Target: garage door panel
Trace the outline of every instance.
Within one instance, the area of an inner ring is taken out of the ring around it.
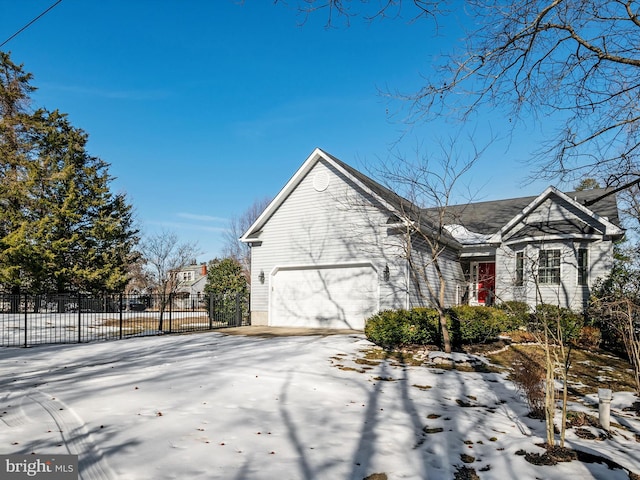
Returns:
[[[335,328],[351,328],[360,329],[364,328],[364,320],[377,311],[377,272],[369,265],[353,267],[311,268],[287,269],[279,270],[272,278],[272,296],[270,324],[276,326],[289,326]]]

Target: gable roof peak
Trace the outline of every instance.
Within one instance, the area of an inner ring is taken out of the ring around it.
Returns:
[[[315,165],[322,160],[326,161],[356,184],[373,195],[384,205],[391,210],[404,211],[419,210],[409,201],[401,197],[386,187],[344,162],[320,148],[316,147],[263,212],[242,236],[240,240],[247,243],[255,241],[261,229],[271,216]]]
[[[554,186],[548,186],[540,195],[536,197],[519,213],[515,216],[494,234],[491,239],[492,242],[496,242],[539,207],[553,195],[565,202],[602,224],[604,228],[603,233],[614,236],[621,236],[625,231],[613,223],[605,216],[600,215],[584,205],[583,202],[578,200],[577,192],[564,193]]]

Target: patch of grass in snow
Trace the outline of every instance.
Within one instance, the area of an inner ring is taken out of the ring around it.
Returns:
[[[441,427],[430,427],[426,426],[423,428],[423,432],[427,434],[431,434],[440,433],[444,431],[445,430]]]
[[[354,371],[360,373],[364,373],[367,371],[364,369],[360,369],[352,367],[350,367],[342,365],[336,365],[337,368],[344,371]]]
[[[423,361],[421,357],[421,353],[424,349],[409,349],[401,351],[388,351],[377,347],[360,351],[364,354],[364,358],[360,358],[356,360],[356,363],[371,365],[378,365],[383,361],[387,361],[394,365],[398,366],[402,365],[417,366],[422,365]]]
[[[596,392],[598,388],[610,388],[615,391],[635,391],[635,383],[627,361],[607,353],[575,349],[572,353],[572,362],[569,376],[571,383],[569,393],[575,397],[579,397]],[[509,370],[519,358],[526,357],[533,361],[542,361],[535,358],[542,359],[541,348],[533,344],[525,345],[512,345],[507,349],[488,356],[489,360],[497,365]],[[606,376],[606,381],[602,381]]]
[[[576,427],[589,426],[598,427],[599,423],[598,419],[593,415],[583,412],[569,410],[567,413],[567,424],[572,427]]]
[[[127,318],[122,320],[122,327],[127,335],[135,334],[143,332],[157,330],[159,325],[159,318],[147,316],[138,316],[140,317]],[[170,322],[168,316],[163,319],[163,332],[169,332],[171,327],[171,331],[177,330],[182,330],[194,325],[206,325],[210,322],[206,316],[199,316],[180,318],[172,318]],[[112,327],[119,328],[121,324],[119,318],[105,319],[101,325]]]
[[[458,405],[459,406],[464,408],[480,406],[478,405],[464,400],[457,399],[455,400]],[[472,401],[477,401],[477,397],[472,395],[466,395],[466,399],[467,398]]]
[[[432,367],[447,371],[455,371],[469,373],[495,373],[499,370],[484,362],[472,360],[456,360],[456,361],[445,359],[435,360],[437,361],[429,365]]]
[[[363,480],[388,480],[388,478],[386,474],[384,473],[374,473],[364,478]]]
[[[357,358],[355,361],[355,363],[362,365],[376,366],[383,362],[379,361],[373,361],[366,358]]]
[[[462,454],[461,453],[460,458],[463,463],[471,463],[475,462],[476,458],[472,456],[467,454]]]
[[[423,385],[413,384],[412,386],[424,391],[424,390],[428,390],[432,388],[432,386],[428,385]]]
[[[476,473],[475,469],[465,466],[460,467],[456,467],[457,471],[454,475],[454,480],[480,480],[480,478]]]

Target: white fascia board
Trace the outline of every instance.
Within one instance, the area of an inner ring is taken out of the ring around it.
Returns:
[[[549,186],[517,215],[489,239],[489,243],[501,243],[503,236],[523,219],[550,197],[552,193],[569,203],[587,215],[592,217],[605,226],[605,231],[603,234],[612,236],[623,235],[624,231],[606,219],[597,214],[578,202],[559,190],[555,187]]]
[[[402,214],[396,208],[341,166],[337,163],[320,148],[316,148],[273,200],[239,240],[247,244],[257,239],[251,237],[260,231],[263,226],[273,213],[283,202],[321,158],[330,164],[366,192],[375,198],[390,211]]]
[[[610,236],[622,235],[624,232],[623,230],[615,225],[606,218],[599,215],[594,212],[587,207],[578,202],[570,197],[564,193],[556,189],[556,194],[561,198],[569,202],[584,213],[590,216],[595,219],[599,222],[604,225],[605,229],[604,234]]]
[[[537,197],[518,214],[514,217],[504,226],[489,239],[489,243],[501,243],[503,236],[532,211],[536,208],[553,192],[560,192],[555,187],[549,186]]]
[[[311,264],[308,263],[304,264],[296,264],[278,265],[274,266],[270,272],[270,275],[273,276],[280,271],[299,270],[307,270],[341,268],[366,267],[371,267],[374,271],[378,272],[378,268],[369,260],[363,260],[359,261],[336,262]]]
[[[248,243],[257,240],[250,237],[260,231],[265,223],[295,188],[321,157],[322,158],[329,160],[321,149],[316,148],[309,156],[302,165],[290,179],[255,221],[239,239],[241,242]]]
[[[568,234],[566,235],[559,235],[537,236],[529,236],[503,242],[503,245],[507,246],[521,244],[521,243],[534,244],[557,241],[561,242],[570,240],[573,241],[580,240],[589,242],[601,240],[603,235],[591,234],[582,235],[578,234]]]
[[[494,256],[495,258],[496,252],[496,248],[487,247],[483,249],[463,250],[460,254],[460,258],[466,258],[464,259],[479,257],[489,257]]]

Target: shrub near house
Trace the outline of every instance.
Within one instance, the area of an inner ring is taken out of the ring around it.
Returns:
[[[372,342],[386,349],[409,345],[424,345],[440,343],[438,324],[438,314],[436,310],[425,308],[417,308],[410,310],[384,310],[370,317],[366,322],[364,331],[367,338]]]
[[[379,312],[368,319],[365,326],[365,334],[370,341],[387,349],[410,345],[441,345],[441,340],[438,322],[438,314],[435,309],[427,308],[415,308],[410,310],[387,310]],[[501,333],[523,325],[522,318],[506,310],[490,307],[461,305],[450,308],[447,312],[447,322],[455,345],[482,343],[495,339]]]

